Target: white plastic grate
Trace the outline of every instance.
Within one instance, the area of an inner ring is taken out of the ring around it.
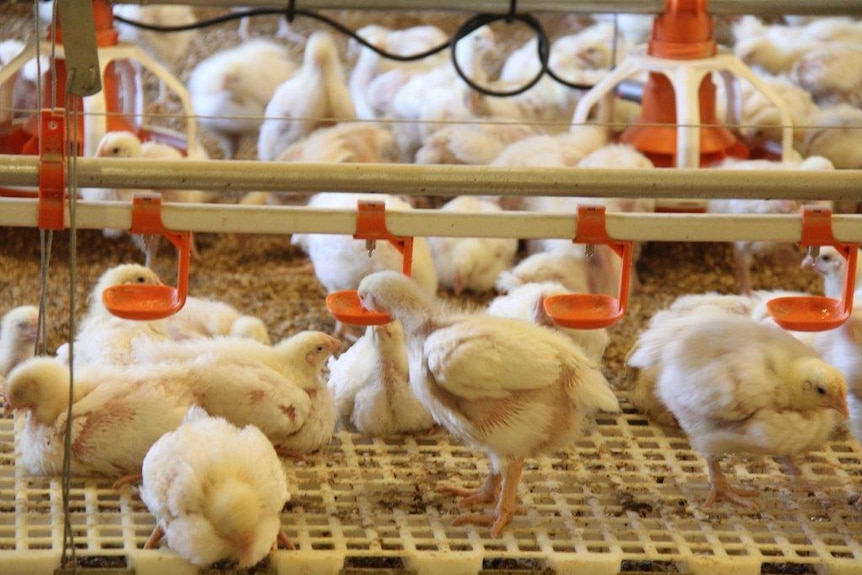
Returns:
[[[298,550],[274,552],[269,566],[273,572],[336,574],[353,566],[402,567],[420,574],[474,574],[480,572],[612,573],[651,569],[711,573],[801,572],[862,573],[862,511],[848,503],[862,488],[862,448],[853,440],[833,441],[799,461],[801,474],[798,480],[784,473],[780,465],[768,458],[731,458],[725,462],[731,480],[760,489],[761,512],[752,512],[726,504],[703,510],[707,487],[705,463],[680,432],[654,426],[629,408],[620,416],[605,418],[571,450],[527,462],[520,487],[523,510],[497,540],[490,537],[488,528],[450,525],[459,510],[456,499],[434,492],[441,483],[475,488],[487,474],[486,457],[451,439],[446,433],[381,440],[340,431],[326,451],[286,465],[292,498],[283,516],[283,526]],[[62,503],[59,479],[31,478],[15,465],[13,421],[1,420],[0,429],[0,573],[52,573],[59,563],[62,546]],[[107,480],[75,479],[71,489],[71,515],[78,555],[125,558],[126,565],[139,573],[197,573],[196,569],[166,550],[141,550],[154,522],[132,486],[115,492]]]

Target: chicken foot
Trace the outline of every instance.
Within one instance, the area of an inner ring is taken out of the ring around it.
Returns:
[[[281,528],[277,535],[276,541],[273,544],[273,550],[276,550],[280,544],[284,548],[291,550],[295,550],[295,546],[289,538]]]
[[[491,537],[498,537],[503,528],[511,522],[519,507],[517,503],[517,487],[520,480],[523,464],[523,459],[519,459],[506,466],[502,474],[502,486],[494,513],[462,515],[453,521],[453,525],[473,524],[491,526]]]
[[[710,491],[706,501],[703,507],[710,507],[714,503],[718,501],[725,500],[752,510],[756,512],[759,508],[757,503],[748,499],[757,495],[758,491],[753,489],[748,490],[732,487],[727,481],[720,467],[720,463],[718,458],[711,457],[707,459],[709,475]]]
[[[152,549],[156,548],[165,534],[164,530],[161,526],[157,524],[154,528],[151,534],[145,543],[143,549]]]
[[[501,484],[501,478],[500,474],[491,472],[481,487],[477,489],[470,489],[448,486],[442,486],[437,488],[438,493],[464,498],[459,501],[459,506],[463,508],[486,504],[497,504],[499,499]]]

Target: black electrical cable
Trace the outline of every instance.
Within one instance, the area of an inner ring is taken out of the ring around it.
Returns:
[[[231,21],[253,16],[275,15],[284,16],[291,24],[297,16],[306,17],[320,22],[353,39],[363,46],[388,59],[401,62],[418,61],[451,48],[451,60],[456,72],[471,88],[484,95],[499,97],[509,97],[525,92],[537,84],[545,74],[560,84],[574,89],[589,90],[593,85],[571,82],[561,77],[548,66],[550,51],[550,41],[540,21],[530,13],[519,14],[516,9],[517,0],[511,0],[508,12],[504,14],[481,13],[468,18],[458,29],[450,40],[421,52],[406,55],[391,53],[376,46],[336,20],[312,11],[297,9],[295,0],[289,0],[287,6],[283,9],[260,8],[234,12],[184,25],[175,26],[155,25],[128,19],[118,15],[113,15],[115,20],[124,24],[146,30],[165,33],[180,32],[205,28]],[[478,84],[465,74],[455,55],[455,45],[476,29],[501,20],[507,23],[522,22],[528,26],[535,32],[537,40],[537,55],[540,65],[540,70],[532,79],[519,87],[509,90],[494,90]]]
[[[457,73],[471,88],[484,95],[499,97],[507,97],[520,94],[528,90],[538,83],[546,72],[550,51],[548,38],[539,20],[530,14],[520,14],[514,13],[510,10],[508,14],[476,14],[464,22],[456,32],[450,43],[451,61]],[[456,44],[477,29],[503,19],[508,23],[517,21],[525,23],[536,32],[537,42],[537,52],[540,64],[540,70],[532,79],[518,88],[510,90],[493,90],[477,84],[465,74],[457,60],[456,49]]]

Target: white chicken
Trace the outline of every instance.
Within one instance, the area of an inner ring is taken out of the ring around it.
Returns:
[[[75,369],[72,411],[71,474],[76,475],[117,477],[139,473],[146,452],[159,437],[179,426],[192,398],[155,384],[160,381],[138,371],[106,366],[83,366]],[[26,412],[24,422],[19,431],[18,440],[23,466],[33,475],[61,475],[63,467],[63,450],[69,400],[70,375],[68,366],[56,358],[34,357],[13,369],[8,378],[5,396],[5,410]]]
[[[572,292],[579,293],[590,293],[593,286],[590,274],[590,261],[579,255],[562,251],[558,252],[538,252],[526,257],[511,269],[502,271],[494,283],[497,291],[504,294],[509,293],[524,285],[549,281],[559,283],[565,288]]]
[[[750,294],[752,289],[750,271],[757,255],[774,254],[786,263],[798,261],[798,253],[793,245],[769,242],[741,240],[733,243],[735,274],[742,294]],[[793,214],[798,212],[800,204],[795,201],[787,200],[711,199],[707,205],[707,211],[711,213],[742,214]],[[833,169],[832,163],[821,157],[809,157],[797,164],[776,162],[765,160],[741,160],[729,158],[713,166],[719,169],[795,169],[820,171]]]
[[[836,169],[862,169],[862,156],[859,152],[862,146],[862,109],[845,104],[822,108],[808,117],[805,124],[805,134],[800,152],[806,157],[815,156],[822,156],[831,161]]]
[[[844,323],[839,328],[815,333],[812,345],[823,359],[841,371],[846,381],[848,389],[848,402],[851,432],[858,440],[862,441],[862,310],[856,309]]]
[[[658,396],[676,418],[695,449],[707,459],[710,489],[705,508],[722,499],[757,510],[756,503],[747,498],[757,493],[732,487],[723,474],[720,464],[721,456],[735,453],[772,456],[783,459],[792,470],[792,457],[817,447],[827,440],[848,416],[846,383],[840,372],[818,357],[813,350],[780,329],[722,311],[704,311],[675,318],[661,324],[661,329],[673,332],[640,347],[629,359],[634,364],[659,362],[661,367],[657,382]]]
[[[548,296],[574,293],[558,282],[542,282],[525,284],[495,298],[488,306],[487,313],[491,315],[529,321],[538,325],[557,330],[570,338],[583,349],[587,357],[597,362],[601,361],[610,340],[607,330],[603,328],[597,329],[573,329],[557,326],[545,310],[543,302]]]
[[[641,331],[626,357],[626,375],[623,385],[633,406],[655,423],[668,427],[679,427],[677,420],[657,395],[656,383],[661,371],[661,358],[657,355],[647,355],[638,350],[644,347],[656,349],[669,344],[669,339],[675,335],[672,331],[665,328],[664,324],[682,316],[721,312],[743,316],[751,316],[759,301],[749,295],[728,295],[711,292],[703,294],[688,294],[677,297],[668,307],[655,313],[650,319],[646,328]]]
[[[106,158],[136,158],[154,160],[183,160],[185,156],[176,148],[167,144],[151,141],[142,142],[134,133],[127,131],[107,132],[101,139],[96,151],[96,156]],[[194,203],[203,203],[209,200],[211,194],[198,190],[162,189],[147,190],[158,193],[165,202]],[[83,199],[104,200],[116,200],[131,201],[135,194],[143,190],[125,189],[103,190],[97,189],[83,189],[82,194]],[[146,239],[139,235],[132,235],[133,242],[145,253],[145,266],[153,267],[160,243],[160,235]],[[195,256],[200,257],[193,244],[192,251]],[[115,235],[117,232],[106,232],[106,235]]]
[[[480,293],[492,290],[496,280],[500,273],[512,267],[518,247],[518,239],[511,238],[428,237],[428,242],[440,285],[453,291],[457,296],[464,291]],[[496,203],[472,196],[458,196],[445,204],[440,210],[453,213],[499,213],[503,210]]]
[[[187,339],[206,338],[230,335],[241,337],[248,337],[267,345],[271,343],[267,328],[264,322],[259,318],[243,314],[233,306],[225,302],[207,298],[187,296],[184,306],[179,311],[165,319],[164,323],[170,339],[179,341]]]
[[[392,102],[398,90],[415,74],[426,72],[438,66],[444,65],[447,55],[446,51],[415,61],[403,61],[391,60],[351,39],[348,51],[359,52],[356,61],[349,75],[349,89],[356,107],[357,117],[366,120],[375,120],[388,116],[392,107]],[[448,37],[439,27],[431,25],[420,25],[401,30],[391,30],[378,25],[369,25],[357,30],[357,34],[374,46],[389,53],[407,56],[420,53],[449,41]]]
[[[847,273],[847,260],[832,246],[821,246],[817,255],[808,255],[803,259],[802,268],[812,268],[818,273],[823,276],[824,286],[823,292],[825,296],[837,299],[842,299]],[[862,256],[862,249],[857,256],[857,265],[854,280],[854,306],[862,303],[862,282],[862,264],[859,264],[859,256]]]
[[[780,149],[783,134],[781,117],[775,104],[762,92],[747,81],[740,80],[738,86],[742,109],[742,116],[739,120],[740,124],[738,131],[748,146],[753,148]],[[793,128],[794,148],[799,149],[805,133],[807,117],[819,110],[810,92],[800,87],[785,76],[772,76],[762,75],[758,78],[771,89],[784,103],[789,113]],[[724,82],[718,82],[716,99],[718,104],[726,101]],[[716,114],[719,119],[727,120],[727,112],[720,104]]]
[[[104,291],[111,287],[121,285],[162,285],[160,278],[149,268],[136,264],[122,264],[105,270],[90,292],[87,311],[79,324],[74,343],[75,364],[95,363],[105,365],[125,365],[130,363],[134,347],[144,340],[166,341],[170,339],[166,326],[162,320],[144,321],[128,320],[114,316],[104,305],[102,298]],[[67,360],[68,349],[58,350],[58,356]]]
[[[192,104],[201,126],[217,139],[225,158],[234,158],[243,137],[258,135],[265,109],[279,85],[288,80],[296,71],[297,66],[284,46],[266,39],[255,39],[211,55],[198,63],[189,75],[188,88]]]
[[[862,45],[827,44],[803,54],[793,64],[789,72],[790,79],[811,94],[819,106],[827,106],[847,104],[858,108],[862,107]]]
[[[458,438],[487,453],[492,469],[483,487],[474,492],[450,488],[451,493],[469,495],[460,502],[462,506],[490,503],[496,505],[493,512],[462,516],[455,522],[491,525],[491,535],[497,537],[515,515],[517,489],[525,458],[564,447],[580,436],[584,422],[597,411],[617,412],[619,405],[599,367],[585,356],[581,349],[564,336],[528,322],[485,315],[440,315],[435,300],[412,280],[398,273],[386,271],[367,276],[359,285],[359,299],[367,309],[387,312],[403,324],[408,351],[410,382],[412,389],[437,422]]]
[[[537,129],[529,125],[509,123],[470,123],[466,124],[454,124],[441,127],[429,135],[415,152],[414,164],[452,164],[485,165],[492,163],[508,146],[521,140],[539,135]]]
[[[183,61],[191,52],[191,48],[201,34],[196,29],[167,33],[144,29],[116,21],[115,26],[121,40],[141,47],[157,61],[173,72],[177,72]],[[193,24],[198,21],[192,7],[183,5],[154,5],[118,4],[112,6],[113,13],[129,20],[157,26],[176,26]],[[160,83],[159,101],[165,102],[167,97],[165,85]]]
[[[196,30],[166,33],[147,30],[117,21],[115,26],[119,34],[120,40],[141,46],[156,60],[171,69],[176,70],[182,60],[190,53],[190,49],[199,34]],[[160,26],[176,26],[193,24],[198,21],[191,6],[175,5],[153,5],[117,4],[112,7],[114,14],[133,21]]]
[[[387,241],[377,241],[373,252],[369,258],[365,240],[354,239],[349,236],[322,234],[294,234],[291,241],[302,248],[310,257],[316,275],[328,292],[356,288],[363,277],[373,272],[386,269],[401,270],[403,256]],[[412,210],[412,205],[396,196],[375,194],[320,193],[314,195],[308,203],[308,207],[355,209],[359,201],[384,201],[387,210]],[[414,238],[412,276],[430,293],[437,293],[438,278],[427,240],[423,238]]]
[[[414,161],[416,152],[430,135],[447,123],[476,119],[476,115],[468,107],[467,95],[472,91],[457,74],[450,62],[429,71],[412,76],[397,92],[392,100],[391,117],[398,121],[392,126],[404,161]],[[494,52],[496,44],[493,31],[487,26],[482,26],[459,41],[455,48],[455,55],[464,74],[483,85],[485,74],[483,66],[486,56]]]
[[[286,162],[321,163],[384,163],[399,162],[400,153],[391,130],[373,124],[348,122],[325,128],[319,128],[290,145],[281,152],[275,160]],[[309,193],[301,191],[291,192],[272,192],[260,194],[259,203],[273,205],[303,203],[308,201]],[[248,204],[250,193],[242,202]]]
[[[305,454],[319,449],[330,441],[336,421],[333,399],[321,372],[329,357],[342,347],[340,341],[322,332],[304,331],[285,339],[271,347],[247,338],[225,337],[177,342],[141,341],[134,351],[135,363],[149,371],[165,365],[176,369],[205,372],[195,380],[189,380],[196,403],[212,415],[223,417],[237,426],[255,425],[270,438],[280,455],[300,458]]]
[[[305,47],[302,65],[292,77],[278,86],[264,109],[264,119],[260,129],[257,148],[258,160],[273,160],[291,144],[319,128],[333,125],[340,121],[355,120],[357,116],[348,88],[345,72],[335,42],[330,34],[318,30],[310,36]]]
[[[39,324],[39,309],[35,306],[25,305],[13,308],[4,314],[0,322],[0,376],[6,376],[12,368],[35,355],[36,341]]]
[[[179,428],[165,434],[151,447],[143,461],[140,497],[157,521],[154,530],[144,547],[153,549],[162,538],[169,548],[196,566],[203,567],[222,560],[235,561],[238,568],[250,567],[261,561],[280,541],[292,549],[292,545],[281,528],[281,510],[290,498],[284,469],[271,443],[259,429],[251,425],[240,428],[219,417],[211,417],[201,407],[191,407]]]
[[[751,66],[773,74],[788,72],[796,61],[812,51],[828,44],[837,44],[862,45],[862,24],[852,19],[840,17],[819,18],[801,26],[769,25],[752,16],[744,16],[735,23],[733,32],[735,39],[734,52],[738,57]]]
[[[336,358],[330,358],[328,363],[329,373],[328,385],[334,397],[335,407],[340,420],[363,434],[380,437],[406,433],[427,431],[435,425],[432,416],[413,393],[409,381],[407,350],[402,325],[398,321],[380,325],[368,326],[365,334],[344,353]]]
[[[490,165],[499,166],[528,167],[574,167],[586,156],[607,143],[607,132],[603,127],[595,125],[572,126],[570,131],[552,135],[537,135],[525,138],[508,144],[502,152],[497,155]]]

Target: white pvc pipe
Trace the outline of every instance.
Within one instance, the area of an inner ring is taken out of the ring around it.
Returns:
[[[318,209],[282,206],[244,206],[217,204],[169,204],[162,205],[162,221],[167,229],[201,232],[260,234],[322,233],[352,235],[356,229],[356,210]],[[797,215],[642,214],[607,213],[607,232],[614,239],[642,241],[731,241],[738,240],[796,242],[801,239],[801,218]],[[435,236],[470,237],[512,237],[526,239],[553,238],[574,238],[577,230],[576,214],[557,214],[526,212],[506,212],[498,214],[461,214],[430,210],[392,211],[386,215],[387,229],[395,235],[422,237]],[[121,202],[93,202],[77,201],[76,206],[76,226],[81,229],[129,229],[131,222],[130,204]],[[35,199],[0,198],[0,226],[36,227],[38,223],[38,205]],[[862,244],[862,215],[833,215],[833,233],[839,241]],[[69,217],[67,209],[66,220],[68,227]]]
[[[296,0],[295,8],[307,10],[334,9],[373,11],[447,11],[505,13],[509,10],[511,0],[474,0],[467,2],[460,0],[436,0],[432,2],[424,0]],[[707,3],[707,10],[713,15],[738,15],[742,14],[765,15],[793,14],[798,15],[862,15],[862,3],[854,0],[711,0]],[[518,12],[619,13],[630,13],[657,14],[664,10],[664,0],[517,0]],[[215,7],[237,7],[237,0],[157,0],[113,0],[114,3],[151,4],[155,3]],[[255,8],[286,9],[287,2],[274,0],[243,0],[240,5]]]
[[[636,170],[544,168],[521,168],[451,165],[380,164],[315,164],[226,160],[179,160],[171,161],[100,158],[78,158],[77,162],[78,186],[82,188],[195,189],[234,193],[246,191],[308,191],[376,192],[410,195],[528,195],[662,198],[714,198],[828,200],[862,200],[862,170],[809,171],[793,170],[640,169]],[[0,155],[0,187],[36,187],[38,183],[38,157],[32,156]]]

